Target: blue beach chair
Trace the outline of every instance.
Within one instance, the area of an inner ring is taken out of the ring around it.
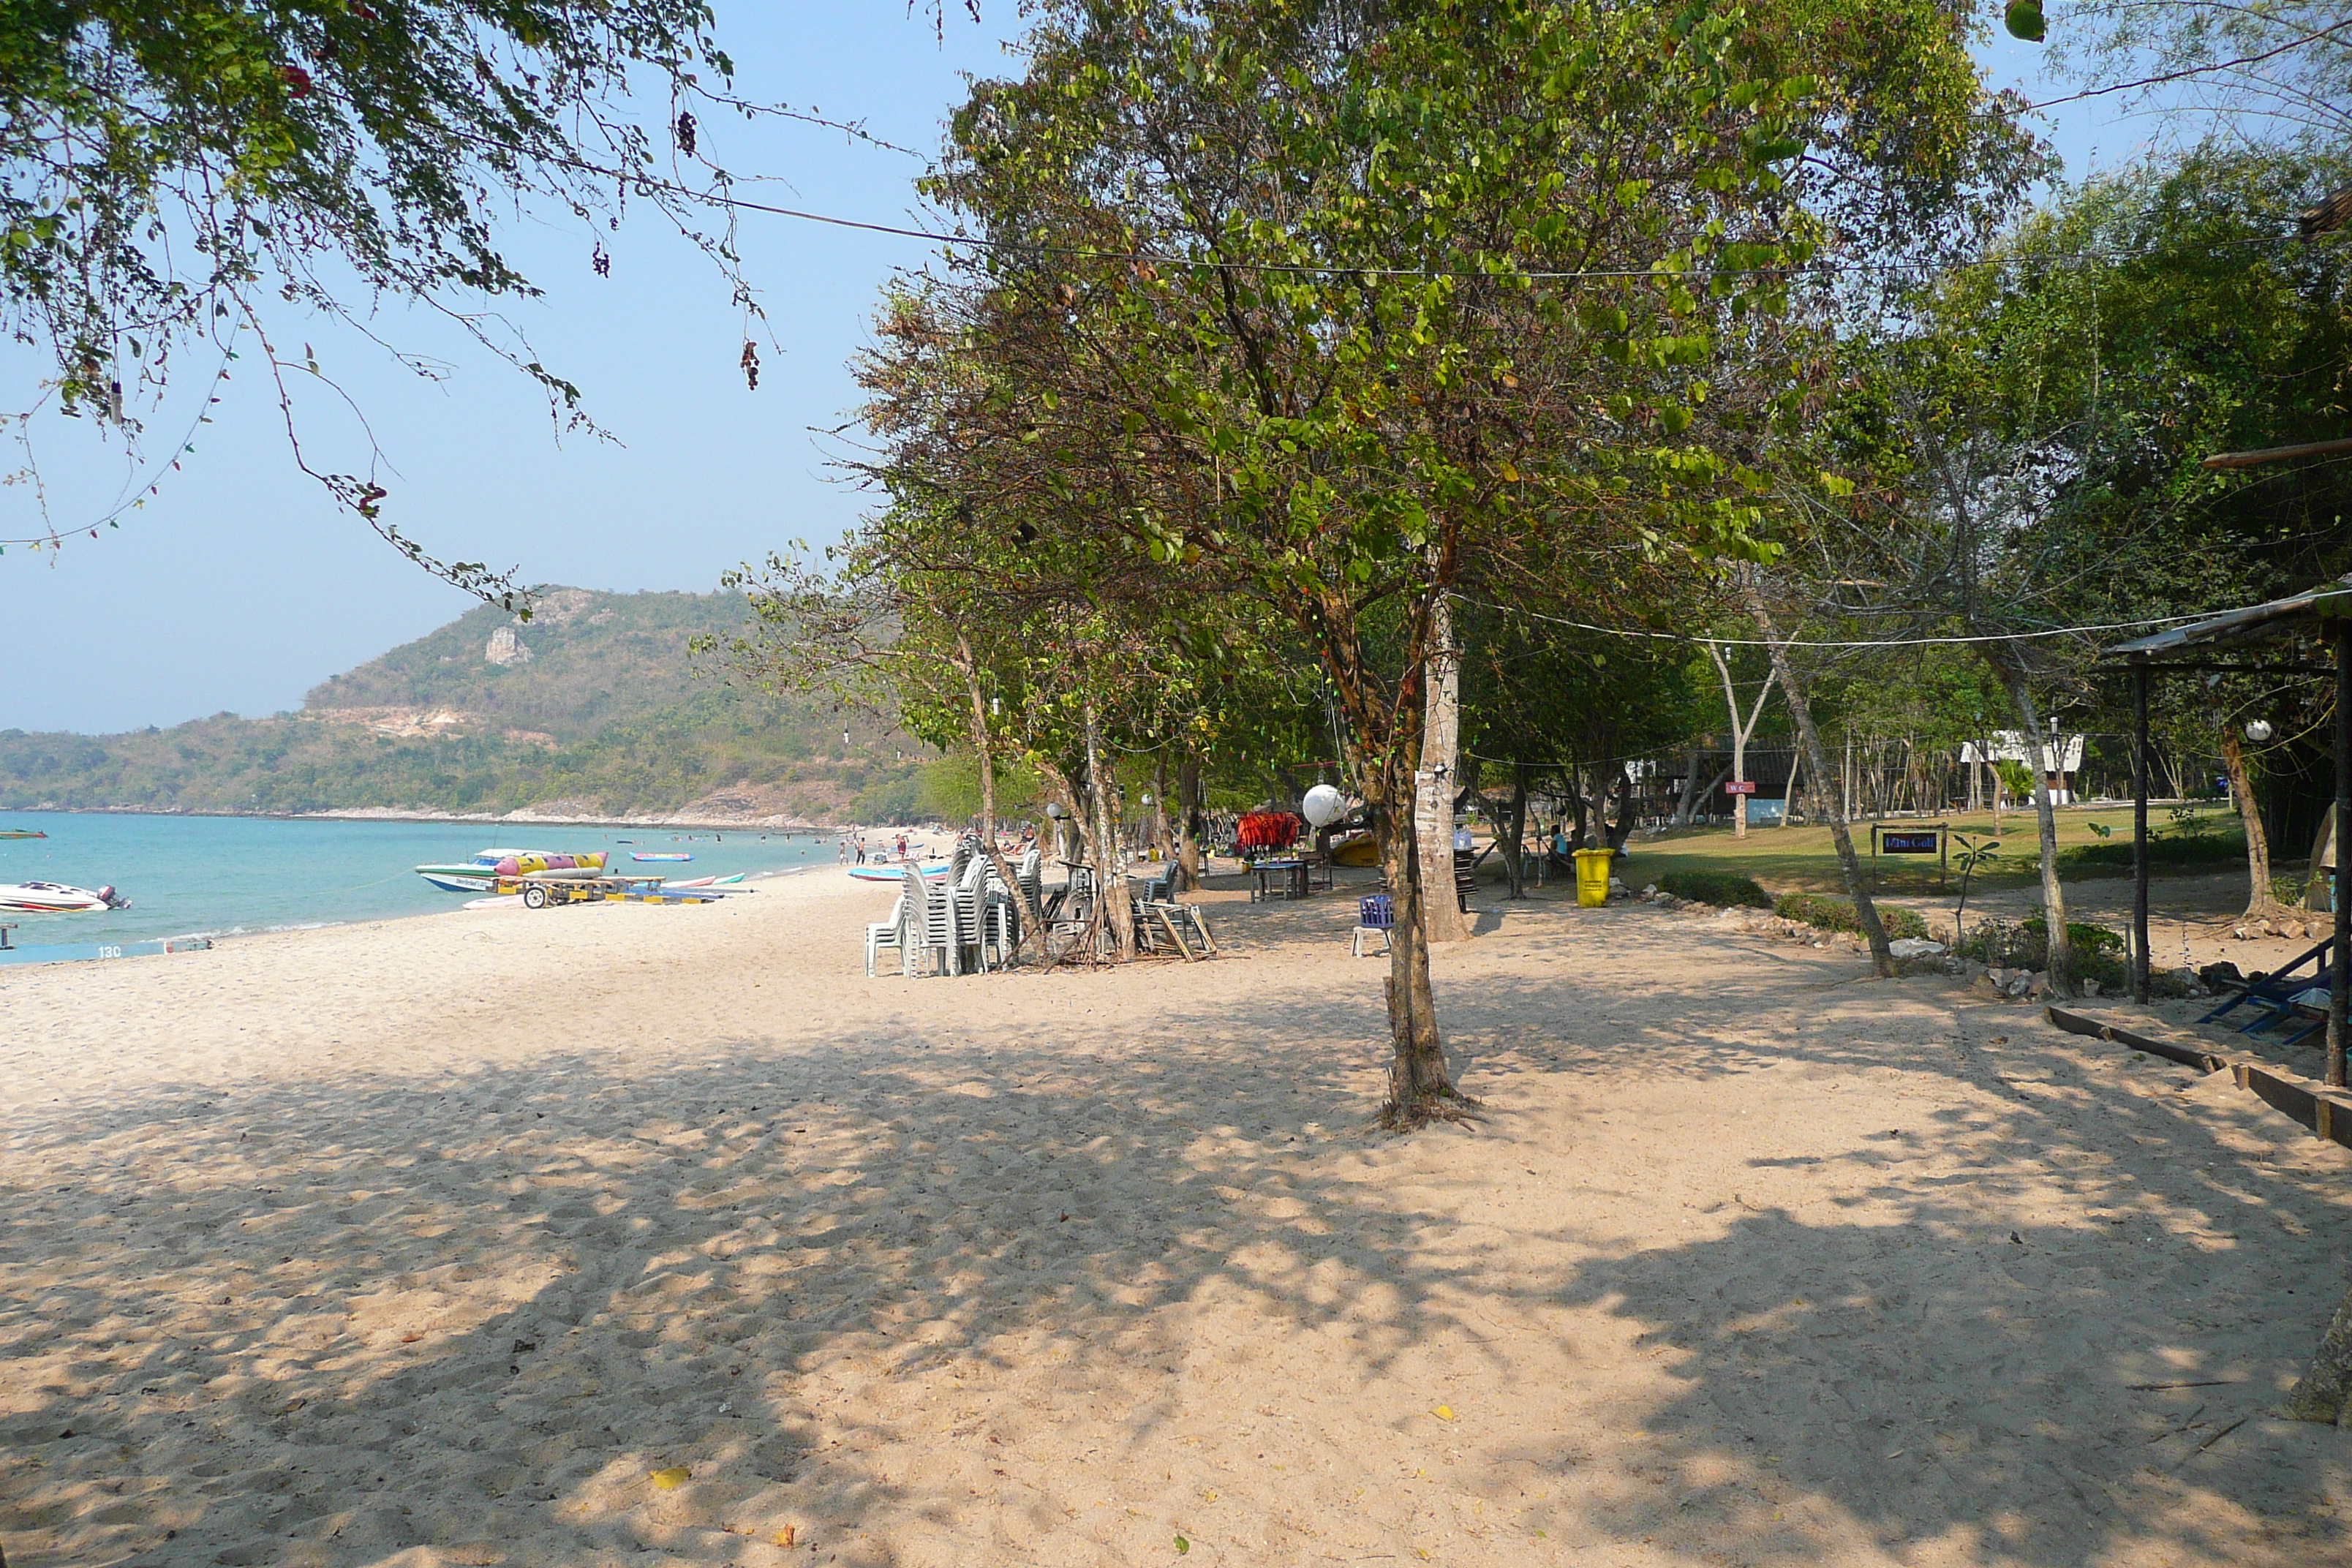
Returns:
[[[2317,1025],[2309,1024],[2308,1003],[2302,1000],[2315,990],[2325,995],[2332,986],[2333,937],[2328,938],[2296,957],[2282,969],[2242,983],[2232,996],[2200,1019],[2200,1024],[2215,1021],[2242,1006],[2252,1006],[2256,1016],[2235,1026],[2237,1033],[2250,1035],[2263,1032],[2292,1020],[2305,1024],[2287,1037],[2285,1043],[2296,1044],[2325,1026],[2324,1014]],[[2305,965],[2313,966],[2309,973],[2304,973]]]

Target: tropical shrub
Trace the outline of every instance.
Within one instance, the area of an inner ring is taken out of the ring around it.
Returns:
[[[1773,908],[1771,897],[1753,879],[1734,874],[1710,871],[1672,871],[1658,877],[1656,884],[1662,890],[1683,900],[1725,907]]]
[[[1801,894],[1784,895],[1772,905],[1775,914],[1822,930],[1859,933],[1863,931],[1855,905],[1849,900],[1822,895]],[[1926,921],[1916,911],[1901,908],[1882,907],[1879,910],[1882,923],[1889,939],[1927,938],[1930,931]]]

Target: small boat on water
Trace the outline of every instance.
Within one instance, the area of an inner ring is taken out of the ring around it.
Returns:
[[[130,908],[130,900],[119,896],[111,885],[94,891],[72,886],[42,881],[0,885],[0,913],[79,913]]]
[[[633,851],[631,858],[634,862],[688,862],[695,858],[691,853],[652,853]]]
[[[0,840],[46,839],[47,836],[45,831],[36,830],[0,830]]]

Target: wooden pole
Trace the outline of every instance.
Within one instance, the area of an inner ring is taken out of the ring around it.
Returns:
[[[2344,956],[2352,950],[2352,900],[2342,885],[2346,866],[2345,843],[2352,835],[2352,635],[2339,626],[2335,640],[2336,658],[2335,735],[2336,800],[2333,851],[2336,885],[2333,892],[2333,949],[2327,964],[2331,977],[2326,1043],[2326,1083],[2338,1087],[2346,1085],[2347,1015],[2352,1015],[2352,968],[2347,968]]]
[[[2133,775],[2134,801],[2134,899],[2133,912],[2132,994],[2135,1003],[2146,1004],[2149,997],[2149,875],[2147,829],[2148,779],[2148,704],[2150,670],[2144,658],[2133,664],[2134,723]]]
[[[2215,454],[2203,458],[2200,466],[2207,470],[2236,469],[2263,465],[2271,462],[2298,458],[2334,456],[2352,451],[2352,439],[2332,439],[2323,441],[2248,451]]]

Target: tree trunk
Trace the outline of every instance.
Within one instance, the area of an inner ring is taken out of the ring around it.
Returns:
[[[1421,834],[1412,816],[1401,815],[1384,804],[1373,805],[1371,816],[1394,909],[1386,989],[1392,1039],[1389,1100],[1381,1117],[1384,1124],[1402,1131],[1454,1113],[1464,1099],[1451,1083],[1435,1018],[1426,931],[1428,868],[1420,859]],[[1440,887],[1446,908],[1454,906],[1450,838]],[[1394,792],[1417,805],[1419,790]]]
[[[1784,791],[1781,819],[1779,826],[1783,828],[1791,826],[1796,814],[1800,792],[1800,775],[1802,772],[1803,756],[1801,749],[1792,760],[1788,784]]]
[[[1509,879],[1511,899],[1525,899],[1527,876],[1524,851],[1524,844],[1529,793],[1529,767],[1525,762],[1513,764],[1513,787],[1505,847],[1507,873]]]
[[[983,690],[978,679],[977,661],[964,635],[958,633],[956,665],[965,682],[968,700],[968,729],[980,765],[983,848],[1019,911],[1019,934],[1015,943],[1014,957],[1034,942],[1039,954],[1045,953],[1043,913],[1030,901],[1014,867],[1008,862],[998,843],[996,830],[996,798],[992,741]]]
[[[1675,823],[1677,826],[1688,826],[1699,802],[1708,797],[1732,773],[1729,763],[1719,769],[1702,785],[1696,773],[1696,763],[1694,760],[1694,771],[1686,782],[1685,797],[1678,808]]]
[[[2263,918],[2278,908],[2273,893],[2270,848],[2238,731],[2224,717],[2221,729],[2221,752],[2245,833],[2251,889],[2244,914],[2249,918]]]
[[[1173,858],[1170,834],[1170,805],[1168,796],[1170,773],[1167,753],[1164,748],[1155,756],[1155,769],[1151,819],[1152,846],[1163,866],[1172,865]]]
[[[1701,754],[1699,748],[1695,743],[1689,750],[1685,774],[1683,795],[1671,820],[1673,826],[1678,827],[1688,826],[1696,803],[1704,793],[1711,793],[1712,784],[1703,792],[1700,787],[1699,769]]]
[[[1434,1120],[1459,1118],[1470,1103],[1450,1081],[1438,1030],[1429,972],[1427,869],[1422,863],[1416,816],[1423,721],[1429,707],[1424,688],[1434,676],[1423,640],[1432,627],[1408,621],[1404,666],[1395,687],[1387,690],[1369,669],[1352,605],[1337,601],[1322,605],[1313,622],[1327,678],[1345,716],[1344,755],[1358,782],[1387,879],[1394,914],[1386,999],[1392,1043],[1383,1124],[1403,1131]],[[1451,848],[1448,843],[1443,885],[1449,908],[1452,900]],[[1451,810],[1450,782],[1438,805]]]
[[[1779,677],[1806,756],[1817,778],[1826,771],[1823,752],[1804,691],[1796,677],[1763,598],[1752,567],[1742,568],[1739,578],[1750,614],[1767,645],[1774,671]],[[1872,898],[1843,815],[1832,818],[1832,834],[1845,881],[1870,951],[1874,973],[1881,978],[1894,977],[1894,964],[1885,928]]]
[[[1429,678],[1423,688],[1425,704],[1419,771],[1416,775],[1413,805],[1419,863],[1430,879],[1424,889],[1425,932],[1431,942],[1465,941],[1472,933],[1454,891],[1453,867],[1454,798],[1457,783],[1459,700],[1459,658],[1453,644],[1449,616],[1442,595],[1433,608]]]
[[[1136,952],[1136,933],[1124,867],[1124,856],[1118,840],[1114,797],[1116,784],[1103,758],[1097,711],[1090,696],[1083,705],[1084,737],[1096,841],[1094,858],[1099,903],[1112,931],[1118,961],[1132,961]]]
[[[1987,658],[2009,694],[2025,738],[2032,778],[2047,936],[2047,978],[2053,994],[2069,998],[2076,994],[2063,891],[2059,870],[2054,800],[2049,784],[2050,764],[2058,761],[2045,737],[2022,670],[2002,645],[1984,644]]]
[[[1710,642],[1706,645],[1718,670],[1723,685],[1733,737],[1732,775],[1735,783],[1748,782],[1745,763],[1746,744],[1759,720],[1780,667],[1776,661],[1759,690],[1755,706],[1743,724],[1728,659],[1716,643]],[[1745,838],[1748,825],[1748,793],[1743,790],[1733,795],[1735,837]]]
[[[1181,833],[1178,855],[1182,875],[1182,890],[1195,890],[1201,886],[1205,824],[1200,759],[1188,755],[1179,762],[1178,775]]]
[[[2337,1308],[2317,1352],[2298,1383],[2273,1414],[2285,1418],[2352,1426],[2352,1293],[2347,1293]]]

